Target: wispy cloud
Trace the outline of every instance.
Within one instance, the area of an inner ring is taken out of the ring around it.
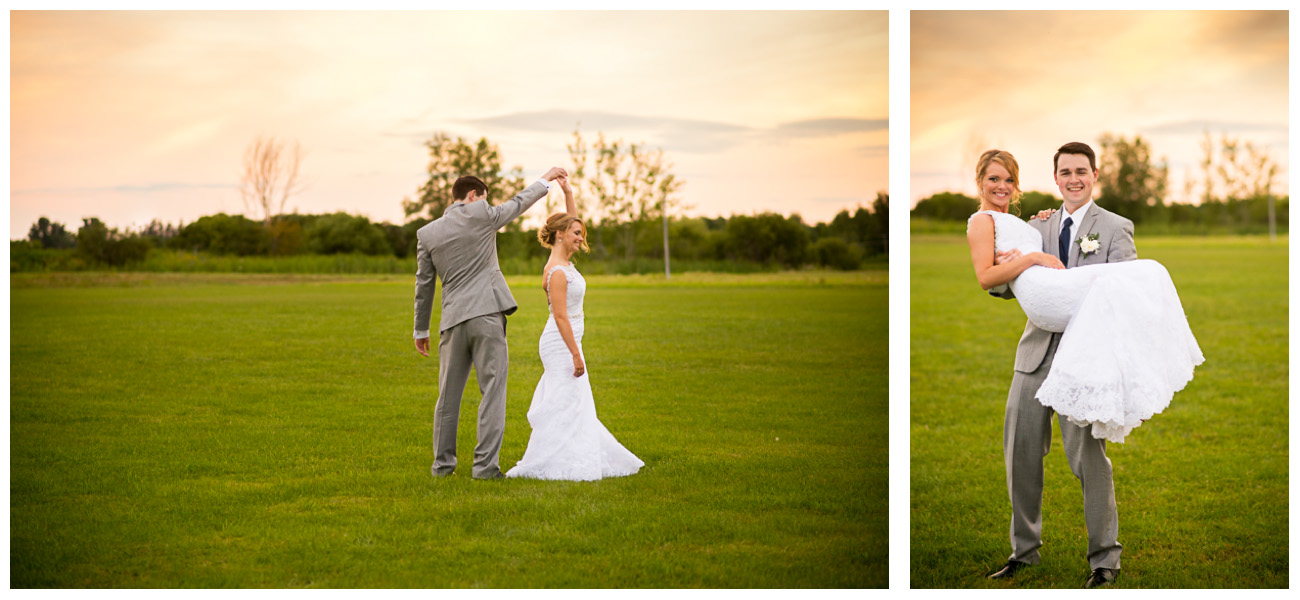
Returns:
[[[889,144],[876,144],[874,145],[865,145],[855,148],[855,153],[860,156],[867,157],[873,157],[888,156]]]
[[[849,133],[883,131],[888,131],[888,119],[827,118],[822,118],[784,123],[770,130],[772,134],[781,137],[813,137]]]
[[[199,183],[163,182],[133,185],[99,186],[50,188],[36,188],[11,190],[11,195],[72,195],[110,192],[121,193],[149,193],[168,192],[201,189],[238,189],[238,184]]]
[[[651,136],[652,142],[679,151],[705,153],[719,152],[740,144],[756,140],[789,140],[888,130],[888,119],[826,118],[803,120],[784,123],[771,127],[755,127],[719,121],[636,115],[601,111],[548,110],[515,113],[479,119],[462,119],[460,123],[507,130],[568,134],[575,128],[585,132],[599,131],[616,138]]]
[[[1287,135],[1288,128],[1286,124],[1270,123],[1256,123],[1204,120],[1183,120],[1147,127],[1140,128],[1140,132],[1155,134],[1181,134],[1200,135],[1205,132],[1216,133],[1225,131],[1240,132],[1260,132]]]

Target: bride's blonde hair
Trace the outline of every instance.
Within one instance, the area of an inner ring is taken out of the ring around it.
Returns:
[[[1020,215],[1020,201],[1021,191],[1019,187],[1019,170],[1017,160],[1008,152],[995,149],[991,149],[982,154],[977,164],[977,172],[975,180],[977,184],[977,194],[981,193],[983,180],[991,164],[996,162],[1005,168],[1010,176],[1014,190],[1008,208],[1008,212],[1014,211],[1016,215]]]
[[[546,248],[551,248],[555,242],[559,234],[567,230],[575,221],[581,225],[583,233],[583,239],[580,245],[580,251],[589,252],[589,247],[586,240],[586,225],[579,216],[571,216],[565,213],[556,213],[548,217],[544,225],[538,232],[538,238],[541,245]]]

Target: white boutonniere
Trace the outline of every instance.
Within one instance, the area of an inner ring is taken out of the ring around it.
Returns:
[[[1085,256],[1098,251],[1100,249],[1099,234],[1097,233],[1093,233],[1075,240],[1079,245],[1081,254]]]

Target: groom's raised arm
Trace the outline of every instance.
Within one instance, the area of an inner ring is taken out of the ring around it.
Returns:
[[[565,170],[558,167],[554,167],[536,181],[509,200],[497,206],[489,206],[488,212],[494,231],[503,227],[508,223],[518,217],[540,199],[546,196],[550,187],[550,182],[559,177],[568,175]]]

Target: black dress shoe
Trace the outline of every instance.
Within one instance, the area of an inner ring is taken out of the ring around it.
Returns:
[[[1091,589],[1106,586],[1115,581],[1119,573],[1118,569],[1098,568],[1093,570],[1085,583],[1084,588]]]
[[[1012,577],[1021,569],[1030,565],[1024,562],[1013,560],[1008,560],[1002,567],[988,575],[988,579],[1000,579]]]

